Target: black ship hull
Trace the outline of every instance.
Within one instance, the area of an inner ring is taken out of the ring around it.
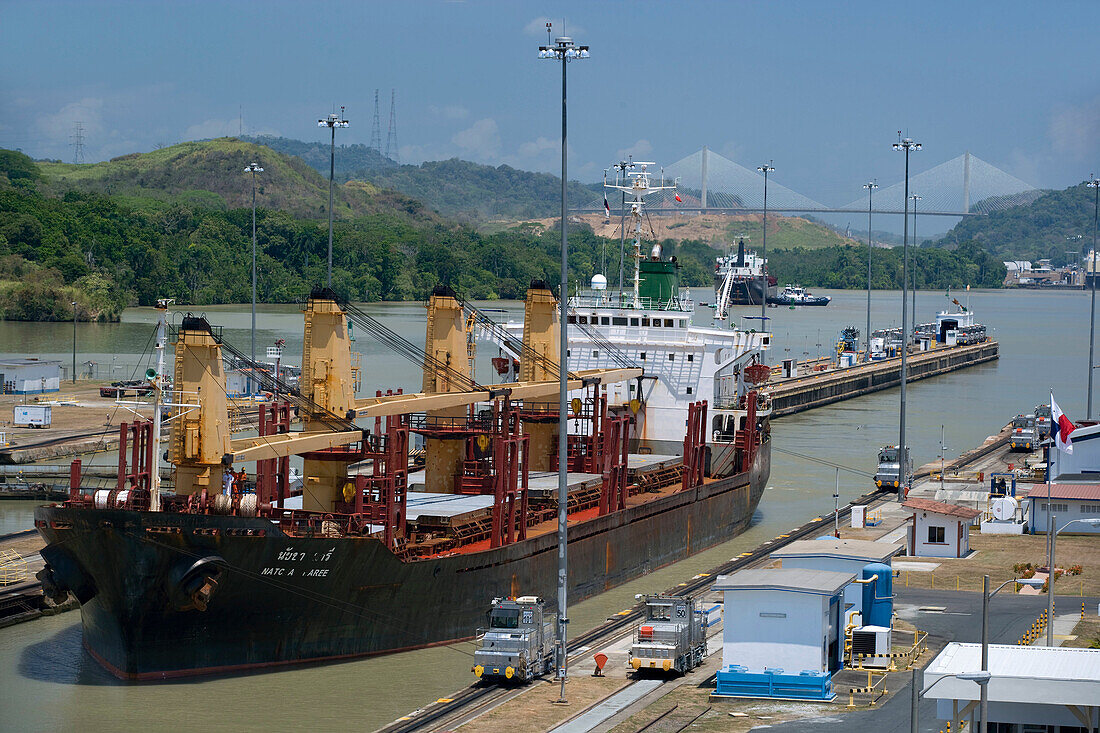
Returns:
[[[84,645],[97,661],[121,679],[157,679],[368,655],[424,647],[473,636],[492,597],[525,594],[556,598],[557,540],[553,532],[507,546],[403,562],[374,537],[289,537],[268,519],[44,506],[35,510],[36,526],[49,544],[41,551],[49,566],[48,584],[72,590],[81,602]],[[761,444],[751,470],[602,517],[576,521],[569,528],[569,601],[579,601],[730,539],[749,526],[770,472],[770,443]],[[222,570],[205,611],[189,607],[186,585],[214,567]]]
[[[759,278],[739,279],[732,282],[729,297],[729,305],[760,305],[762,301],[762,294],[764,290],[763,280]],[[715,276],[715,299],[720,298],[724,277]],[[776,285],[769,284],[767,295],[769,300],[776,295]]]

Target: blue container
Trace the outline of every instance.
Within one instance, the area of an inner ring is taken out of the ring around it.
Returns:
[[[863,626],[871,626],[890,627],[892,616],[892,571],[889,566],[881,563],[872,563],[865,566],[862,571],[862,579],[867,580],[877,575],[874,581],[863,584],[862,602]]]

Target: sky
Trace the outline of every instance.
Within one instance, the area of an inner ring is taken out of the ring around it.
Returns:
[[[1095,56],[1100,2],[1077,2],[789,2],[663,2],[606,0],[599,2],[335,2],[208,2],[0,0],[0,147],[19,148],[33,157],[71,159],[74,122],[83,122],[85,160],[91,162],[188,140],[226,135],[267,133],[305,140],[326,139],[316,120],[343,105],[351,127],[337,132],[338,143],[370,143],[376,88],[381,90],[381,141],[387,140],[390,90],[396,90],[397,139],[402,163],[455,157],[560,174],[561,65],[536,58],[538,44],[546,42],[545,22],[591,48],[591,58],[568,65],[570,177],[591,183],[626,153],[668,165],[704,146],[750,168],[772,160],[773,180],[824,203],[839,206],[862,196],[861,185],[873,177],[886,186],[902,178],[903,160],[891,147],[900,129],[924,146],[911,162],[914,174],[968,151],[1039,188],[1065,188],[1100,170],[1100,65]]]

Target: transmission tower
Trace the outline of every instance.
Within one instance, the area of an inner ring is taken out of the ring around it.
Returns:
[[[391,103],[388,134],[385,153],[386,157],[398,163],[397,135],[396,124],[395,90],[391,89]]]
[[[376,87],[374,94],[374,115],[369,147],[381,154],[380,110],[379,97],[379,91]]]
[[[84,164],[84,152],[83,148],[84,142],[83,122],[79,121],[75,121],[73,128],[73,132],[70,137],[72,146],[74,150],[74,164]]]

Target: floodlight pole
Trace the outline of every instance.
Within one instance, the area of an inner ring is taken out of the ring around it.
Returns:
[[[1087,391],[1087,405],[1086,418],[1092,420],[1095,329],[1096,297],[1096,287],[1097,229],[1100,222],[1100,179],[1090,173],[1090,180],[1085,184],[1094,190],[1094,221],[1093,246],[1090,260],[1084,276],[1089,277],[1091,273],[1090,334]]]
[[[770,163],[758,166],[757,170],[764,174],[763,219],[763,231],[761,265],[763,280],[763,290],[761,298],[761,330],[765,330],[766,320],[766,304],[769,284],[766,263],[767,211],[767,192],[768,174],[775,170],[770,161]],[[763,360],[763,352],[761,352],[761,360]]]
[[[256,352],[256,313],[257,291],[257,261],[256,257],[257,247],[256,224],[256,173],[263,172],[263,168],[253,161],[243,171],[251,174],[252,184],[252,292],[251,315],[251,359],[252,363],[248,381],[249,396],[252,394],[252,378],[255,374]]]
[[[325,118],[318,121],[318,127],[327,127],[331,130],[330,149],[330,169],[328,215],[328,252],[326,285],[331,289],[332,281],[333,224],[333,198],[334,176],[334,152],[335,128],[340,127],[347,128],[350,122],[343,118],[344,107],[342,106],[340,115],[332,114]]]
[[[872,198],[873,190],[879,186],[874,181],[870,181],[862,187],[868,190],[868,229],[867,284],[867,307],[866,336],[867,360],[870,361],[871,349],[871,271],[872,241],[871,229],[872,211]]]
[[[906,396],[908,337],[907,286],[908,282],[908,210],[909,188],[909,155],[911,151],[921,150],[921,145],[908,138],[902,139],[899,130],[899,142],[893,144],[894,150],[900,150],[905,152],[905,172],[903,218],[903,265],[902,322],[901,336],[902,344],[900,379],[899,442],[899,478],[898,499],[903,500],[908,490],[908,473],[905,436],[906,420]]]
[[[919,248],[919,240],[917,234],[917,202],[923,198],[918,195],[914,194],[909,197],[913,202],[914,206],[913,211],[913,223],[914,245]],[[914,268],[912,286],[912,316],[915,329],[917,309],[916,306],[916,296],[917,292],[916,279],[916,269],[914,264]]]
[[[553,45],[540,46],[539,58],[560,61],[562,73],[562,141],[561,145],[562,163],[561,186],[561,273],[559,299],[559,424],[558,447],[558,606],[557,673],[560,683],[559,703],[567,702],[564,693],[567,674],[567,600],[568,578],[567,550],[568,470],[568,414],[567,410],[568,374],[568,254],[567,231],[567,63],[572,60],[588,58],[588,46],[575,46],[571,38],[563,36],[556,38]],[[548,36],[552,25],[547,23]]]

